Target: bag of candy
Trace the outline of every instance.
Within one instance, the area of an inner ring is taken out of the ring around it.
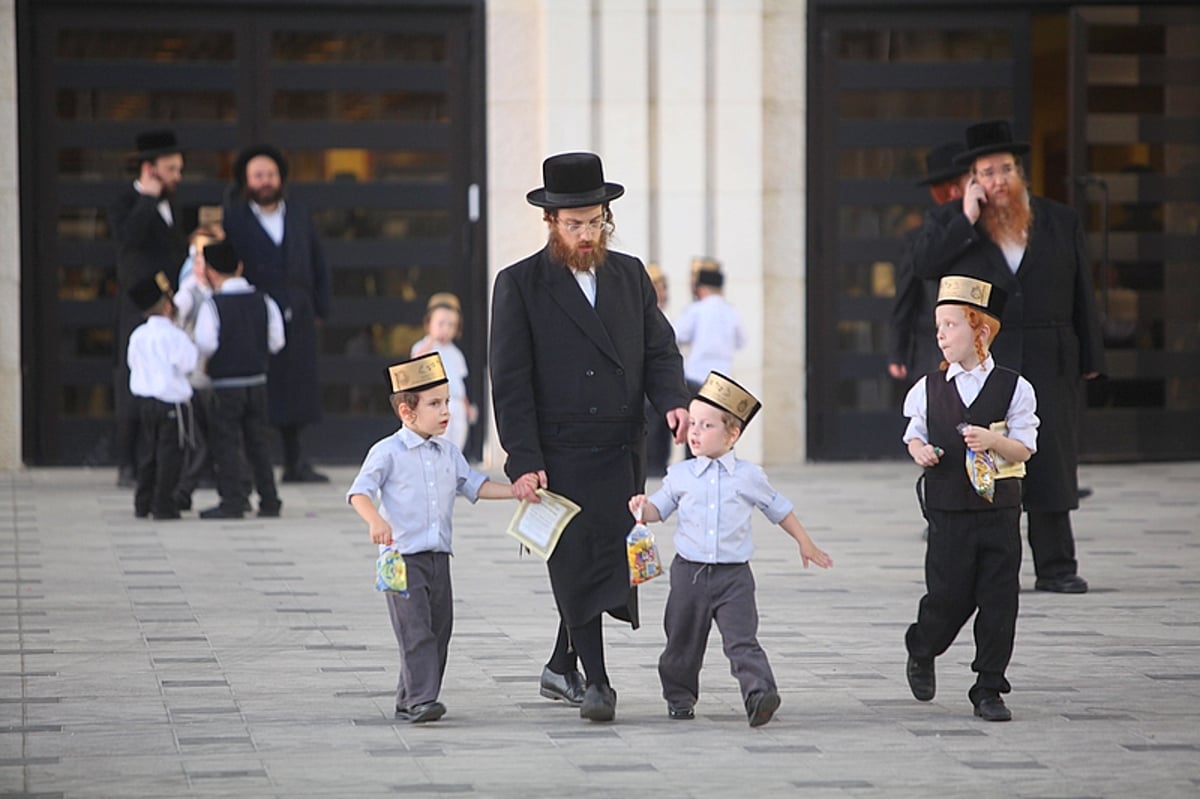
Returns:
[[[969,479],[977,494],[989,502],[994,502],[995,482],[998,471],[996,462],[991,451],[975,452],[967,448],[965,458],[965,466]],[[959,432],[962,433],[967,424],[959,424]]]
[[[627,554],[631,584],[638,585],[661,575],[663,571],[655,540],[649,528],[643,523],[640,507],[636,515],[636,522],[631,531],[627,536]]]
[[[406,564],[399,550],[392,546],[388,546],[382,550],[377,560],[377,569],[376,590],[397,592],[404,596],[408,596]]]

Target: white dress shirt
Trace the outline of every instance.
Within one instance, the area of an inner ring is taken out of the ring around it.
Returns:
[[[156,315],[150,317],[133,331],[128,341],[127,362],[130,370],[129,389],[134,396],[151,398],[170,403],[186,402],[194,392],[187,376],[196,368],[198,357],[197,348],[186,334],[165,316]]]
[[[720,294],[713,294],[690,304],[674,324],[678,344],[687,347],[684,369],[685,377],[690,381],[702,384],[710,371],[716,371],[731,377],[734,354],[745,345],[740,314]]]
[[[285,202],[281,200],[273,211],[264,210],[260,205],[252,201],[249,202],[249,207],[266,233],[277,246],[283,243],[286,207]]]
[[[201,305],[197,315],[193,336],[200,354],[208,359],[218,348],[220,322],[215,303],[211,297]],[[261,295],[266,303],[268,316],[268,349],[271,354],[279,352],[286,344],[285,331],[282,315],[276,302],[263,291]],[[224,281],[217,293],[224,294],[249,293],[255,290],[243,277],[231,277]]]

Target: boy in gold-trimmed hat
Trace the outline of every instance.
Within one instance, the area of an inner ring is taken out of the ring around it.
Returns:
[[[711,372],[690,404],[688,445],[695,458],[670,466],[660,489],[648,498],[641,494],[631,497],[629,505],[635,516],[640,509],[646,522],[662,521],[679,509],[679,523],[674,539],[677,554],[670,567],[670,588],[664,619],[667,642],[658,667],[670,719],[692,720],[699,695],[699,674],[712,623],[716,621],[733,673],[739,681],[750,727],[766,724],[781,703],[774,676],[757,636],[758,617],[753,576],[748,562],[754,550],[751,535],[753,509],[757,508],[798,542],[804,568],[811,562],[828,569],[833,560],[813,543],[794,513],[792,503],[772,488],[760,466],[738,459],[732,450],[742,431],[762,405],[747,390],[722,374]]]
[[[453,621],[453,600],[450,567],[453,504],[457,494],[471,500],[513,498],[512,485],[497,482],[470,468],[461,452],[444,436],[451,414],[448,378],[439,354],[432,353],[391,366],[386,370],[391,405],[403,424],[400,430],[372,446],[346,495],[349,503],[368,526],[371,540],[382,548],[395,544],[407,564],[408,595],[386,591],[389,614],[401,655],[395,716],[412,723],[434,722],[447,712],[439,697]]]
[[[968,275],[947,275],[940,280],[935,314],[938,344],[945,358],[939,370],[919,379],[904,400],[904,414],[910,419],[903,437],[913,461],[924,468],[922,509],[929,523],[925,569],[927,591],[919,605],[917,621],[906,631],[907,677],[914,698],[929,702],[935,695],[934,659],[949,647],[966,621],[975,613],[976,656],[971,666],[978,676],[969,693],[975,715],[988,721],[1008,721],[1012,716],[1000,695],[1012,689],[1004,675],[1012,654],[1017,616],[1021,547],[1019,527],[1023,465],[1037,449],[1036,398],[1031,384],[1015,372],[996,365],[988,349],[999,331],[1006,295],[1000,288]],[[998,471],[991,498],[982,495],[965,469],[968,449],[978,458],[984,453],[1010,465]]]

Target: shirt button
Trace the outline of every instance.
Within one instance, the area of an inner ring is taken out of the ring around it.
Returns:
[[[623,369],[618,368],[615,373],[618,376],[622,376],[625,374],[624,373]]]
[[[593,415],[597,414],[598,410],[596,407],[590,407],[589,410],[589,414]]]
[[[595,373],[594,370],[589,369],[585,371],[585,376],[590,377],[594,376]]]
[[[715,535],[715,531],[711,530],[708,533],[710,536]]]
[[[620,413],[624,413],[628,412],[628,405],[624,405],[620,406]]]
[[[709,505],[710,509],[715,509],[715,504],[711,504]]]

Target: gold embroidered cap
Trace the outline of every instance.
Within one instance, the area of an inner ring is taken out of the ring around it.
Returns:
[[[439,292],[432,295],[427,302],[427,312],[439,307],[451,309],[461,314],[461,304],[459,299],[455,294],[448,292]]]
[[[403,391],[412,392],[420,391],[449,382],[439,353],[434,352],[390,366],[386,370],[390,394]]]
[[[950,304],[967,305],[978,309],[998,319],[1002,316],[1007,297],[1006,292],[990,283],[973,277],[962,275],[947,275],[940,279],[936,305]]]
[[[691,268],[692,277],[696,278],[701,271],[713,271],[720,272],[721,268],[720,262],[714,258],[706,256],[697,256],[692,259]]]
[[[749,392],[733,380],[713,370],[708,375],[695,397],[732,414],[742,422],[743,426],[748,424],[761,407],[761,403]]]

